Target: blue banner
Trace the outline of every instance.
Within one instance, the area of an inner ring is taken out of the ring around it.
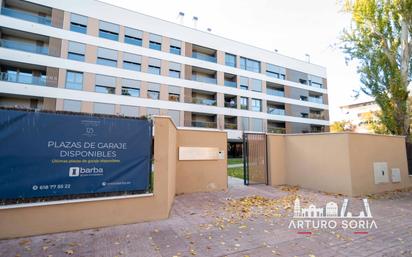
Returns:
[[[152,129],[150,121],[145,120],[92,116],[6,110],[0,110],[0,199],[10,199],[82,194],[125,191],[146,191],[149,186],[151,167],[151,157]]]

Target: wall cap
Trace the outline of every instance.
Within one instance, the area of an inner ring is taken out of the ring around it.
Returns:
[[[36,207],[47,206],[55,205],[70,204],[74,203],[93,202],[99,201],[114,200],[118,200],[134,198],[148,197],[152,197],[155,195],[152,193],[149,193],[145,194],[140,194],[130,195],[118,196],[104,197],[90,198],[80,199],[66,200],[52,201],[46,202],[26,203],[18,204],[6,205],[0,206],[0,211],[3,210],[11,209],[24,208]]]
[[[366,133],[346,132],[323,132],[321,133],[301,133],[283,134],[267,133],[267,135],[274,136],[306,136],[333,135],[353,135],[370,136],[389,137],[402,138],[406,138],[406,136],[394,135],[386,135],[380,134]]]

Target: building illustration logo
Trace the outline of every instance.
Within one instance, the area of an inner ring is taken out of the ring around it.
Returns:
[[[348,199],[344,199],[341,208],[334,202],[328,202],[324,208],[319,208],[315,205],[311,204],[306,208],[301,208],[301,203],[299,198],[296,198],[294,202],[293,214],[293,218],[289,224],[289,229],[303,229],[307,230],[316,229],[333,229],[340,227],[343,229],[349,229],[356,230],[356,234],[368,234],[366,230],[377,229],[376,221],[373,218],[369,204],[367,199],[362,199],[363,205],[363,210],[359,211],[359,215],[353,215],[353,212],[348,211],[349,201]],[[306,234],[311,232],[305,232]]]

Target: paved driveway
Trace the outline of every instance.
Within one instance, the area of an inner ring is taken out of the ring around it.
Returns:
[[[342,202],[343,197],[294,188],[274,188],[261,185],[245,187],[240,185],[234,185],[226,192],[188,194],[176,197],[171,215],[168,220],[57,234],[10,240],[0,241],[0,256],[162,256],[301,256],[412,256],[412,192],[406,192],[381,195],[368,200],[378,228],[370,230],[332,230],[328,229],[303,231],[288,228],[293,212],[292,204],[295,196],[299,194],[303,207],[315,202],[319,207],[330,201]],[[361,199],[351,197],[349,207],[357,213],[362,204]],[[303,232],[312,234],[298,234]],[[354,232],[363,232],[355,235]]]

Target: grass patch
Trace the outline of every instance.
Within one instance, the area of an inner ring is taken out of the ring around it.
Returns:
[[[234,177],[238,178],[243,179],[244,172],[243,171],[243,167],[237,167],[235,168],[229,168],[227,169],[228,173],[228,176]]]
[[[242,164],[243,162],[243,158],[231,158],[229,159],[228,160],[228,165],[233,164]]]

